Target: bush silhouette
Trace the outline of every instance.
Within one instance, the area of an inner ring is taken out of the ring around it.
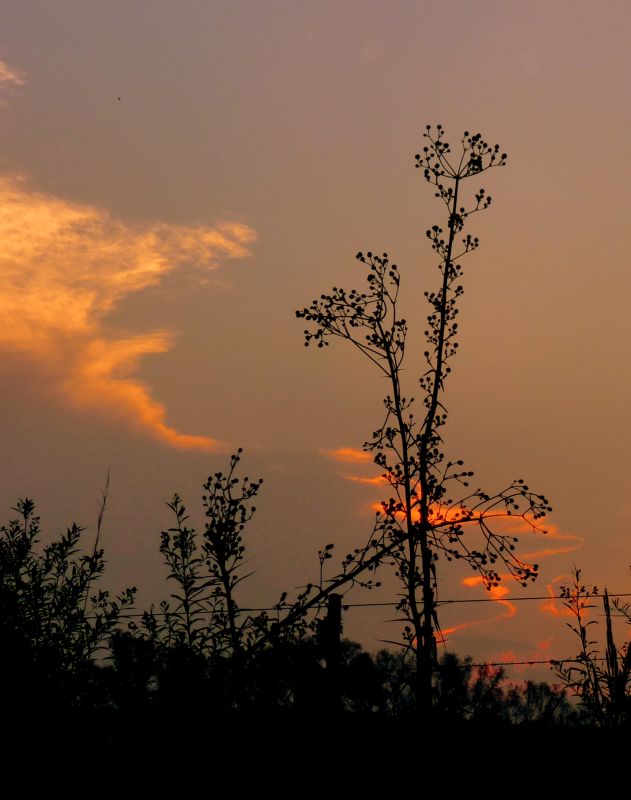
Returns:
[[[2,653],[0,683],[4,708],[8,719],[25,724],[32,714],[39,718],[73,710],[78,711],[104,702],[100,673],[94,657],[101,651],[106,650],[124,612],[133,602],[135,590],[130,588],[113,600],[105,590],[89,593],[103,573],[105,564],[102,550],[95,549],[89,554],[81,552],[82,529],[74,524],[63,534],[43,548],[38,548],[40,528],[33,501],[26,498],[19,501],[14,509],[19,516],[0,528],[0,649]]]

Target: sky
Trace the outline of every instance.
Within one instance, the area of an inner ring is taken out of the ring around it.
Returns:
[[[384,381],[341,341],[323,351],[303,348],[303,323],[294,313],[332,286],[360,286],[365,276],[354,257],[358,250],[387,251],[401,268],[403,303],[412,341],[406,370],[411,386],[420,372],[426,309],[423,292],[435,286],[438,271],[424,231],[443,222],[442,209],[413,163],[426,125],[441,123],[453,143],[467,130],[480,132],[509,155],[507,167],[484,175],[494,204],[467,229],[480,237],[481,248],[464,262],[460,350],[447,386],[447,455],[464,460],[477,485],[494,492],[519,476],[551,500],[547,537],[523,536],[519,551],[540,561],[540,579],[525,590],[507,581],[495,595],[502,603],[452,605],[440,610],[450,649],[479,660],[561,658],[576,652],[559,603],[515,599],[558,592],[576,563],[587,581],[615,592],[629,591],[631,504],[627,488],[631,468],[629,275],[626,194],[631,174],[628,152],[631,7],[625,2],[491,0],[298,2],[278,0],[92,2],[0,0],[0,310],[2,516],[7,521],[19,496],[35,498],[45,541],[76,520],[91,547],[106,472],[111,473],[102,538],[109,564],[105,584],[114,591],[136,584],[140,609],[168,594],[158,550],[160,532],[172,524],[165,502],[178,491],[196,524],[202,525],[201,485],[242,446],[244,474],[264,478],[256,516],[245,532],[251,578],[243,584],[242,603],[262,606],[318,577],[317,549],[333,541],[340,556],[366,540],[383,487],[358,479],[380,475],[371,463],[351,458],[380,422]],[[401,635],[391,608],[349,608],[344,632],[372,651]],[[488,598],[472,575],[445,564],[440,573],[442,598]],[[381,593],[348,595],[348,602],[396,601],[397,581],[384,573]]]

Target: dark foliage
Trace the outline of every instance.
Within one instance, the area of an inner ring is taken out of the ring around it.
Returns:
[[[135,590],[129,589],[113,600],[105,590],[89,593],[104,571],[103,551],[95,548],[91,554],[82,553],[79,546],[83,530],[74,524],[55,541],[39,550],[39,519],[34,513],[34,503],[29,499],[19,500],[15,510],[19,516],[0,529],[0,620],[1,680],[4,708],[21,715],[34,708],[52,711],[58,707],[74,707],[93,702],[97,672],[94,657],[107,646],[120,621],[122,613],[132,604]]]
[[[602,727],[614,729],[629,728],[631,721],[631,643],[627,641],[621,649],[616,646],[613,632],[611,602],[607,590],[600,597],[597,587],[588,588],[582,582],[581,570],[574,567],[572,585],[561,587],[565,606],[571,613],[574,621],[566,623],[580,641],[580,648],[576,657],[570,661],[556,662],[556,671],[563,684],[578,698],[585,713],[596,724]],[[589,619],[590,610],[595,608],[597,599],[602,599],[605,622],[605,638],[604,655],[601,655],[597,640],[590,637],[598,623],[595,619]],[[631,609],[629,605],[614,599],[613,604],[617,613],[631,625]]]

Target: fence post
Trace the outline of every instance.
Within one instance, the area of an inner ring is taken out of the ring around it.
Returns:
[[[327,699],[330,712],[341,712],[341,691],[340,682],[342,615],[342,595],[333,593],[328,597],[326,617],[324,621],[324,652],[326,672]]]

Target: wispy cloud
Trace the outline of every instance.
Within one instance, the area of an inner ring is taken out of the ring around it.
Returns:
[[[498,511],[484,516],[487,522],[492,521],[501,535],[518,538],[524,548],[524,539],[534,548],[528,552],[519,552],[519,558],[529,563],[542,561],[550,557],[569,553],[583,547],[584,539],[576,534],[564,533],[552,522],[545,520],[545,534],[535,531],[532,518],[524,518],[520,515],[509,515]],[[494,600],[502,609],[499,614],[486,615],[456,624],[440,631],[442,643],[465,630],[482,625],[491,625],[514,617],[518,612],[517,606],[511,602],[510,595],[516,585],[513,576],[508,573],[501,575],[502,583],[487,590],[481,575],[465,578],[461,584],[470,589],[485,588],[485,599]],[[352,464],[361,470],[360,465],[373,461],[372,456],[364,451],[349,447],[341,447],[336,449],[320,450],[321,454],[335,461]],[[568,576],[560,576],[546,586],[550,598],[540,605],[540,612],[555,615],[568,615],[568,611],[559,605],[554,596],[553,585]],[[383,474],[373,477],[351,474],[341,474],[345,479],[368,486],[383,487],[388,485],[388,477]],[[463,508],[456,506],[449,509],[437,508],[433,521],[445,523],[462,516]],[[369,506],[373,512],[383,512],[383,501],[371,501]],[[413,519],[419,519],[419,507],[413,509]],[[404,511],[394,513],[396,517],[404,518]],[[474,524],[476,519],[472,516],[471,520]],[[475,538],[477,532],[471,531]]]
[[[23,178],[0,177],[0,313],[3,323],[0,329],[0,352],[17,353],[30,357],[39,368],[38,374],[69,406],[97,409],[145,431],[175,447],[214,450],[220,443],[211,437],[182,434],[167,424],[165,406],[152,398],[148,386],[133,376],[143,356],[168,351],[172,345],[172,333],[168,330],[116,335],[106,324],[106,318],[127,296],[157,284],[174,269],[194,265],[204,271],[215,270],[224,259],[245,257],[256,234],[247,226],[227,221],[213,227],[165,224],[129,225],[111,216],[107,211],[88,205],[83,205],[32,190]]]
[[[511,618],[517,614],[517,607],[506,598],[509,594],[510,590],[506,585],[503,584],[490,588],[487,593],[489,598],[505,609],[501,613],[488,618],[480,618],[457,624],[451,627],[445,628],[440,631],[441,637],[441,642],[446,642],[450,636],[463,630],[482,625],[492,624],[502,620]],[[469,587],[484,587],[484,582],[481,576],[477,575],[462,579],[462,585]],[[508,578],[511,576],[502,576]]]
[[[11,67],[5,62],[0,60],[0,87],[15,87],[24,85],[26,82],[26,76],[24,72],[15,68]]]
[[[326,457],[339,462],[348,463],[365,463],[372,462],[373,458],[370,453],[351,447],[340,447],[335,449],[320,449],[320,453]]]
[[[26,74],[21,70],[10,66],[5,62],[0,59],[0,108],[7,106],[7,95],[13,94],[22,86],[26,83]]]
[[[343,476],[348,480],[359,483],[367,485],[375,486],[379,486],[386,485],[388,482],[386,476],[382,475],[370,478],[371,477],[365,477],[347,474]]]

